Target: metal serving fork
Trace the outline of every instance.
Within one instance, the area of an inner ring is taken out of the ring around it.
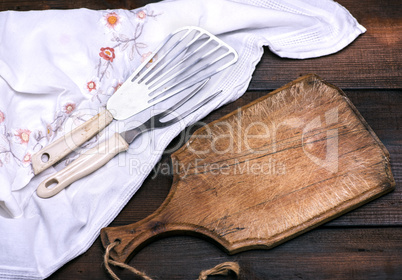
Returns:
[[[209,79],[207,79],[194,90],[179,102],[168,109],[158,114],[153,116],[141,125],[133,129],[120,133],[116,133],[106,141],[102,142],[98,146],[91,149],[80,156],[65,168],[49,177],[38,186],[37,191],[38,196],[42,198],[48,198],[55,195],[74,182],[92,173],[104,165],[119,153],[128,150],[129,146],[138,136],[147,131],[166,127],[178,122],[190,114],[209,102],[218,95],[221,91],[217,92],[203,100],[191,108],[180,114],[165,121],[162,120],[170,115],[184,104],[205,86]]]

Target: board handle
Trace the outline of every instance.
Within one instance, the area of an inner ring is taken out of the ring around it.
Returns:
[[[143,220],[131,224],[115,227],[106,227],[101,229],[100,235],[102,244],[105,249],[112,246],[109,252],[111,258],[116,261],[126,263],[136,253],[147,244],[159,238],[174,235],[180,233],[208,237],[216,241],[220,244],[225,247],[226,243],[223,237],[221,238],[213,232],[205,228],[199,226],[183,217],[182,213],[176,211],[175,207],[170,204],[173,191],[168,196],[165,201],[158,210]],[[115,241],[118,245],[112,245]]]
[[[42,198],[49,198],[55,195],[68,186],[77,180],[92,173],[110,161],[114,156],[123,151],[127,150],[129,146],[125,140],[121,137],[119,133],[115,133],[112,137],[86,152],[80,156],[65,168],[49,177],[38,186],[37,191],[38,196]]]
[[[106,109],[90,119],[50,144],[39,151],[32,156],[32,164],[35,176],[59,161],[73,151],[90,139],[109,124],[113,121],[113,115]]]
[[[115,260],[121,262],[126,262],[131,258],[133,254],[158,236],[165,235],[170,232],[175,232],[175,223],[166,223],[162,222],[161,216],[155,213],[150,216],[136,223],[117,227],[110,227],[102,228],[100,234],[102,243],[105,249],[112,243],[117,241],[118,245],[114,247],[110,252],[110,256]]]

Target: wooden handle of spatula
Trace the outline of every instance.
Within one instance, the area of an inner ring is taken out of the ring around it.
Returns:
[[[128,149],[128,143],[121,137],[119,133],[115,133],[112,137],[84,153],[65,168],[49,177],[38,186],[37,193],[40,198],[48,198],[53,196],[77,180],[92,173],[107,163],[117,154]]]
[[[35,175],[39,174],[44,170],[56,163],[90,139],[109,124],[110,124],[113,119],[112,114],[106,109],[90,119],[50,144],[32,156],[32,164]]]

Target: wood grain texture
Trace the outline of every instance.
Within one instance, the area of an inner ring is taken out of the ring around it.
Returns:
[[[399,186],[402,182],[402,144],[401,139],[402,115],[402,91],[374,90],[345,90],[346,94],[382,141],[391,155],[391,165],[397,186],[394,191],[315,229],[270,250],[252,250],[229,256],[209,240],[204,240],[197,237],[179,235],[160,239],[147,245],[133,257],[129,264],[147,273],[157,279],[196,279],[200,271],[226,261],[238,261],[241,267],[240,280],[293,279],[400,279],[402,264],[401,233],[402,211],[402,190]],[[172,181],[171,177],[160,169],[168,164],[170,153],[179,147],[185,131],[171,143],[167,152],[139,190],[110,226],[123,226],[144,219],[155,211],[162,204],[169,192]],[[104,249],[99,237],[90,249],[58,270],[48,279],[65,280],[110,279],[102,266]],[[266,95],[269,91],[250,91],[233,103],[225,106],[209,115],[201,121],[201,125],[223,117],[235,109]],[[114,270],[123,279],[134,279],[128,271]],[[211,279],[228,280],[233,278],[211,278]],[[201,126],[195,124],[191,131]]]
[[[165,202],[154,214],[137,223],[120,227],[102,229],[101,237],[105,247],[116,240],[121,242],[112,251],[113,259],[124,262],[140,247],[158,236],[183,232],[190,234],[202,234],[219,243],[231,254],[251,249],[271,248],[295,236],[361,205],[394,189],[395,183],[390,169],[389,153],[346,96],[338,89],[324,82],[313,74],[299,79],[197,130],[186,144],[172,155],[175,174],[173,186]]]
[[[341,87],[390,152],[391,166],[397,187],[394,191],[311,231],[270,250],[252,250],[229,256],[213,244],[192,236],[175,236],[153,242],[138,253],[129,264],[141,269],[156,279],[196,279],[200,271],[225,261],[238,261],[242,270],[240,280],[293,279],[400,279],[402,274],[401,236],[402,216],[402,117],[402,64],[401,49],[402,7],[399,0],[368,1],[339,0],[368,31],[339,53],[321,58],[294,61],[277,57],[267,49],[253,76],[249,89],[240,99],[210,114],[203,122],[208,123],[224,116],[239,107],[247,104],[298,77],[310,73],[316,73],[329,82]],[[181,143],[182,135],[172,142],[170,148],[139,190],[117,217],[110,226],[126,225],[143,219],[158,209],[168,195],[173,179],[158,168],[167,165],[170,155]],[[138,8],[155,0],[16,0],[1,0],[0,10],[29,10],[87,8],[95,9]],[[99,237],[90,249],[61,268],[48,279],[110,279],[102,265],[103,248]],[[122,279],[133,279],[130,273],[117,270]],[[232,279],[220,277],[210,279]]]
[[[347,8],[367,30],[365,34],[357,38],[351,45],[337,53],[317,59],[301,60],[281,59],[267,50],[255,72],[249,89],[264,90],[268,86],[272,89],[278,88],[298,76],[314,73],[325,78],[329,82],[334,84],[343,89],[358,89],[375,88],[398,89],[402,88],[402,81],[401,77],[402,61],[401,57],[402,49],[402,19],[401,14],[402,10],[400,0],[386,0],[380,3],[373,0],[365,1],[363,6],[361,2],[356,1],[340,0],[339,3]]]
[[[185,130],[170,144],[161,160],[154,168],[142,187],[110,226],[118,226],[125,225],[144,218],[153,213],[163,202],[169,192],[172,181],[171,175],[166,173],[166,168],[169,164],[169,155],[180,147],[188,140],[185,136],[190,135],[197,129],[206,124],[225,116],[235,109],[244,106],[253,101],[266,95],[270,91],[249,91],[239,99],[212,113],[202,120]],[[398,187],[402,182],[402,110],[402,90],[346,90],[345,93],[384,144],[391,155],[391,168]],[[402,226],[402,189],[397,187],[394,191],[335,220],[327,224],[333,226]],[[151,203],[143,203],[146,201]]]
[[[382,279],[399,280],[402,273],[402,267],[400,263],[402,256],[402,228],[350,228],[336,229],[319,227],[270,250],[252,250],[233,255],[227,255],[218,247],[209,241],[190,236],[177,235],[158,240],[148,245],[132,258],[129,264],[146,273],[155,279],[166,279],[173,280],[196,279],[200,271],[226,261],[235,261],[239,263],[241,271],[239,280],[296,279],[354,279],[359,280]],[[83,255],[67,264],[49,279],[67,280],[110,279],[102,268],[102,245],[98,239],[91,248]],[[121,279],[136,279],[128,271],[115,269],[115,271]],[[212,277],[207,280],[235,280],[231,277]]]

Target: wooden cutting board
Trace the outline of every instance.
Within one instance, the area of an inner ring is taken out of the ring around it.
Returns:
[[[117,239],[121,242],[110,253],[116,261],[127,261],[136,250],[154,238],[169,234],[186,233],[206,236],[222,245],[230,254],[256,248],[271,248],[359,206],[394,189],[395,185],[389,162],[389,153],[350,101],[341,90],[323,81],[314,74],[301,78],[197,130],[187,144],[172,155],[173,168],[176,172],[169,195],[157,211],[143,220],[126,226],[104,228],[101,232],[102,243],[105,247]]]

